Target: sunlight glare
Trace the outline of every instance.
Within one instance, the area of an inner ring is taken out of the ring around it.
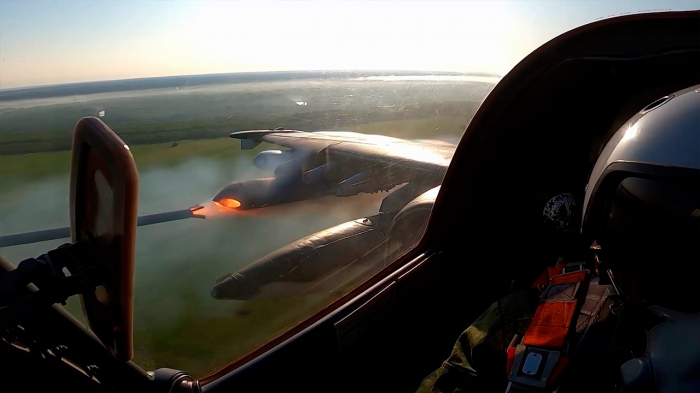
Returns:
[[[492,71],[502,66],[505,60],[504,44],[509,32],[508,14],[501,4],[474,1],[470,2],[397,3],[393,2],[292,2],[274,3],[210,2],[202,3],[186,29],[189,44],[198,51],[197,56],[188,56],[181,59],[224,70],[248,70],[271,69],[298,70],[349,69],[426,70],[465,71],[483,70]]]

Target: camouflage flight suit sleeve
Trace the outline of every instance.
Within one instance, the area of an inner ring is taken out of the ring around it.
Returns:
[[[461,334],[453,349],[450,357],[443,363],[441,367],[422,381],[417,393],[442,393],[504,391],[507,383],[506,374],[506,359],[505,348],[515,334],[523,335],[530,323],[539,303],[539,290],[531,288],[513,292],[500,301],[493,304]]]

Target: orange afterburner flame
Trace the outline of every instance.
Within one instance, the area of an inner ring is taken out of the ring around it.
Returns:
[[[230,209],[235,209],[241,206],[241,204],[238,200],[230,198],[224,198],[218,201],[215,201],[216,204],[226,207]]]
[[[234,199],[225,198],[219,201],[213,201],[200,205],[193,206],[191,209],[195,217],[205,218],[222,217],[237,214],[237,207],[241,206],[240,202]]]

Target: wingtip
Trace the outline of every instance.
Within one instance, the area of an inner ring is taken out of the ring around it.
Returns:
[[[238,131],[230,133],[228,137],[241,140],[241,150],[248,150],[252,149],[256,147],[261,143],[264,136],[269,134],[280,133],[291,133],[300,132],[302,131],[285,129],[284,127],[278,127],[274,129],[262,130],[254,130]]]
[[[264,129],[244,130],[232,132],[229,135],[230,138],[239,139],[248,139],[252,137],[257,137],[269,133],[275,132],[279,132],[280,130],[284,130],[281,126],[276,129]]]
[[[278,128],[270,129],[246,130],[231,132],[228,137],[239,139],[247,139],[253,137],[259,137],[263,136],[267,134],[276,133],[297,133],[302,131],[294,129],[289,129],[282,127],[276,127]]]
[[[258,146],[261,142],[259,135],[260,130],[248,130],[246,131],[238,131],[230,133],[229,136],[230,138],[239,139],[241,142],[241,150],[249,150],[254,148]]]

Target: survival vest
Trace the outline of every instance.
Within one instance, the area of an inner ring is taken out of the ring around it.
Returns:
[[[530,393],[549,392],[556,390],[560,376],[581,346],[591,326],[595,324],[608,297],[616,292],[611,285],[601,285],[598,276],[590,272],[582,262],[568,263],[558,262],[555,267],[548,267],[532,286],[543,288],[535,314],[522,338],[516,334],[507,349],[507,373],[509,382],[505,393],[526,392]]]

